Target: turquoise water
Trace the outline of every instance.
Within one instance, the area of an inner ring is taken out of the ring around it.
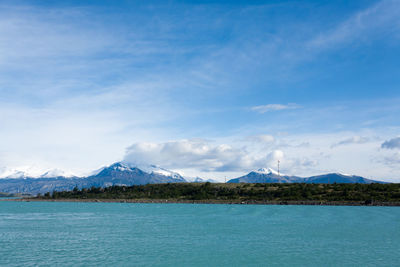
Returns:
[[[106,203],[18,202],[0,202],[0,266],[165,266],[400,266],[400,208],[396,207],[277,206],[248,205],[152,204]]]

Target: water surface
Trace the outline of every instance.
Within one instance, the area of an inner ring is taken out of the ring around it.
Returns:
[[[34,202],[0,201],[0,266],[73,266],[248,266],[399,266],[400,250],[400,207],[302,206],[177,204],[88,203]]]

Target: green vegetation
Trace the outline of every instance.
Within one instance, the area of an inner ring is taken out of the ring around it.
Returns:
[[[252,184],[244,183],[240,184],[184,183],[172,183],[168,184],[152,184],[133,186],[113,186],[106,188],[75,189],[70,191],[47,193],[42,196],[37,197],[41,199],[87,199],[130,200],[167,200],[179,202],[197,201],[202,202],[231,203],[260,203],[277,202],[282,204],[286,201],[298,201],[313,202],[321,204],[332,202],[356,202],[360,204],[389,203],[400,203],[400,184],[306,184],[302,183],[284,184]]]

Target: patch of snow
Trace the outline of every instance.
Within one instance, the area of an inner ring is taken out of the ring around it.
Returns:
[[[356,175],[347,174],[343,173],[335,173],[334,174],[343,176],[352,177]]]
[[[186,181],[191,182],[199,182],[204,181],[202,178],[198,177],[185,177]]]
[[[26,166],[22,166],[15,169],[1,168],[0,171],[0,178],[11,178],[15,179],[26,178],[47,178],[63,176],[64,177],[71,177],[75,176],[73,173],[64,171],[59,169],[52,169],[47,171],[43,173],[43,169],[35,168],[37,167]]]
[[[21,171],[16,171],[14,172],[9,174],[4,177],[6,178],[24,178],[28,176],[25,172]]]
[[[45,174],[40,175],[40,178],[45,178],[62,177],[74,177],[75,175],[70,172],[68,172],[58,169],[51,169],[44,173]]]
[[[158,174],[169,177],[172,177],[177,179],[181,179],[183,177],[179,173],[162,168],[158,166],[149,164],[150,165],[144,164],[137,164],[135,165],[127,163],[121,163],[122,165],[127,166],[131,168],[137,168],[147,173],[152,174],[150,173]]]
[[[1,169],[0,178],[19,178],[34,177],[36,176],[26,170],[30,170],[26,167],[25,168],[11,169],[7,168],[3,168]]]
[[[281,173],[279,173],[271,168],[261,168],[259,169],[253,172],[256,172],[254,173],[265,174],[269,174],[280,175],[284,175]]]
[[[216,180],[210,179],[205,179],[198,177],[184,177],[184,178],[187,182],[202,183],[208,182],[213,183],[222,183]]]
[[[116,167],[115,165],[114,170],[125,171],[130,171],[131,169],[127,167],[117,166]]]

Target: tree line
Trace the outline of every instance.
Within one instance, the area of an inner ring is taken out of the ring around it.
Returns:
[[[125,186],[112,186],[104,188],[98,187],[84,188],[80,189],[76,187],[71,191],[49,192],[37,198],[50,199],[152,199],[187,200],[212,200],[261,201],[322,201],[326,202],[333,201],[365,201],[366,203],[375,201],[382,202],[400,202],[400,184],[332,184],[278,183],[252,184],[248,183],[236,184],[215,184],[207,182],[208,183],[178,183],[156,184]]]

